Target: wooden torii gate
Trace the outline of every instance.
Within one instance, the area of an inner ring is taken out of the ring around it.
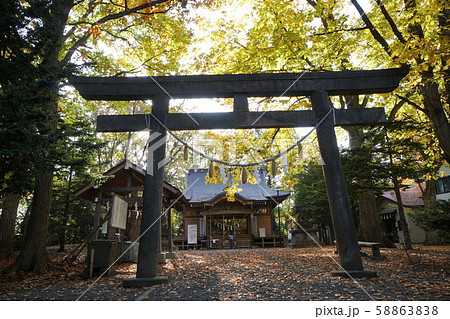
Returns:
[[[153,169],[147,172],[145,180],[143,211],[138,261],[136,278],[125,280],[124,286],[146,286],[165,282],[167,278],[157,276],[157,261],[160,217],[164,167],[157,168],[165,157],[165,148],[162,142],[168,130],[243,129],[301,127],[313,127],[324,118],[322,124],[317,127],[317,136],[321,155],[325,163],[324,174],[332,219],[342,270],[332,272],[336,275],[358,277],[369,277],[376,276],[375,272],[364,270],[361,259],[338,147],[334,126],[357,125],[376,125],[386,122],[384,108],[335,110],[334,116],[329,116],[330,108],[329,95],[352,95],[386,93],[394,90],[407,72],[403,69],[385,69],[383,70],[342,71],[332,72],[248,74],[139,77],[74,77],[69,80],[86,100],[139,100],[152,99],[152,115],[100,115],[97,119],[97,131],[104,132],[139,131],[149,128],[151,134],[157,131],[160,138],[150,139],[148,160]],[[234,112],[208,113],[168,113],[170,98],[234,98]],[[283,111],[249,112],[247,97],[276,97],[278,96],[309,96],[312,106],[312,111]]]

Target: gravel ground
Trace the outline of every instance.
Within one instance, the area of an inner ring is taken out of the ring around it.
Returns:
[[[142,288],[122,288],[122,279],[135,277],[136,264],[123,264],[115,266],[114,276],[84,280],[80,276],[84,265],[80,263],[69,267],[54,263],[46,273],[39,276],[26,274],[4,275],[0,276],[0,300],[150,300],[154,301],[171,300],[195,301],[218,300],[311,300],[315,301],[332,300],[388,300],[450,300],[450,290],[449,275],[450,246],[417,246],[416,250],[410,251],[408,255],[401,249],[381,249],[384,260],[374,260],[368,257],[363,257],[364,269],[377,271],[378,278],[352,280],[330,276],[330,271],[339,269],[333,258],[338,258],[333,253],[334,248],[304,248],[298,249],[280,248],[182,251],[160,268],[160,274],[169,277],[168,283],[157,286]]]

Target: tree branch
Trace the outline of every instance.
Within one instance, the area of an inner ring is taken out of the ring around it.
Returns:
[[[398,94],[396,94],[396,96],[405,102],[409,104],[415,108],[419,110],[425,114],[426,114],[425,110],[422,107],[408,99],[407,97],[402,96]]]
[[[387,121],[389,122],[393,122],[395,118],[397,113],[400,109],[406,102],[405,100],[401,100],[400,102],[395,105],[394,106],[389,115]]]
[[[352,3],[355,7],[359,13],[362,19],[368,28],[375,40],[381,44],[383,48],[388,54],[388,55],[392,57],[390,47],[386,40],[383,37],[377,30],[372,23],[370,19],[369,19],[357,0],[351,0]]]
[[[145,66],[150,67],[146,64],[150,61],[166,53],[168,53],[172,51],[167,51],[165,50],[160,53],[153,56],[147,59],[138,66],[130,70],[126,71],[122,71],[117,73],[112,76],[114,77],[118,77],[122,75],[129,74],[137,73],[138,72],[136,71]]]
[[[145,3],[132,8],[126,9],[117,13],[110,14],[98,20],[91,25],[93,26],[100,25],[107,22],[112,20],[116,20],[129,15],[136,13],[142,13],[140,11],[153,6],[170,1],[168,0],[153,0],[155,1]],[[61,66],[67,64],[70,60],[73,55],[80,47],[84,45],[91,35],[93,33],[89,30],[84,33],[84,35],[77,40],[68,51],[64,58],[59,63]]]
[[[421,25],[416,22],[417,21],[413,19],[411,24],[409,24],[409,28],[410,32],[417,36],[418,38],[423,39],[424,37],[424,33],[422,28]],[[406,10],[413,10],[415,16],[416,10],[416,1],[414,0],[404,0]]]
[[[114,38],[119,39],[130,44],[130,42],[126,38],[116,35],[109,31],[103,28],[101,28],[101,32],[102,31],[108,34]]]
[[[363,98],[363,100],[361,104],[361,108],[366,108],[369,101],[369,96],[367,95],[366,94]]]
[[[117,3],[113,2],[115,1],[110,0],[109,1],[112,5],[126,9],[127,9],[127,6],[125,5],[121,5]]]
[[[397,27],[391,16],[389,14],[384,5],[384,4],[381,3],[381,0],[376,0],[377,3],[380,8],[383,15],[389,24],[392,30],[401,43],[405,44],[407,42],[406,41],[402,34]]]
[[[75,25],[64,35],[63,39],[63,43],[64,42],[71,36],[75,33],[76,29],[76,27],[74,26],[81,24],[86,23],[88,22],[77,22],[79,23],[69,24],[70,25]],[[81,19],[82,20],[86,19],[94,10],[95,9],[94,2],[90,2],[88,6],[88,8],[82,16]],[[79,3],[81,3],[80,1]]]
[[[369,28],[366,26],[362,27],[348,29],[345,29],[333,30],[325,32],[319,33],[314,33],[313,36],[319,36],[326,35],[339,32],[346,32],[359,31],[364,30]]]
[[[323,24],[325,29],[328,29],[329,25],[328,27],[328,22],[326,18],[319,16],[320,20],[321,18],[322,24]],[[313,0],[307,0],[308,4],[309,4],[317,10],[317,2],[316,2]]]
[[[146,12],[136,12],[136,14],[145,15],[150,15],[161,14],[165,14],[171,9],[166,9],[168,10],[153,12],[148,13]]]

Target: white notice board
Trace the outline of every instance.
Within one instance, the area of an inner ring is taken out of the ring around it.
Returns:
[[[266,235],[265,228],[259,228],[259,236],[262,237],[266,237]]]
[[[188,225],[188,244],[197,244],[197,225]]]
[[[128,203],[124,200],[119,197],[120,196],[115,195],[114,197],[112,209],[111,222],[111,226],[114,227],[122,229],[126,229],[126,225],[128,209]]]

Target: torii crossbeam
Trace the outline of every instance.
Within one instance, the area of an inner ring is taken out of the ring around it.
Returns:
[[[377,274],[371,271],[364,271],[361,259],[337,142],[334,129],[334,125],[375,125],[384,123],[386,119],[383,108],[365,109],[335,110],[335,118],[326,116],[330,110],[329,95],[350,95],[385,93],[393,91],[407,72],[403,69],[384,69],[386,70],[295,73],[221,75],[168,76],[148,77],[74,77],[70,81],[86,100],[138,100],[149,99],[153,101],[152,113],[160,122],[152,120],[146,115],[112,115],[97,116],[97,130],[103,132],[137,131],[149,128],[151,132],[159,132],[164,138],[167,129],[176,130],[233,129],[269,128],[313,126],[326,117],[317,130],[318,141],[322,157],[325,163],[324,172],[329,203],[342,271],[333,272],[339,275],[357,277],[371,277]],[[154,139],[150,142],[148,161],[152,160],[153,168],[152,173],[147,169],[144,192],[144,208],[142,217],[140,246],[136,278],[124,281],[124,286],[147,286],[165,281],[157,275],[157,261],[159,230],[158,219],[161,212],[161,194],[163,182],[163,167],[155,169],[165,156],[165,147],[157,147],[161,140]],[[234,98],[234,111],[226,113],[168,113],[169,98]],[[313,111],[283,111],[249,112],[247,97],[276,97],[279,96],[310,96]]]

